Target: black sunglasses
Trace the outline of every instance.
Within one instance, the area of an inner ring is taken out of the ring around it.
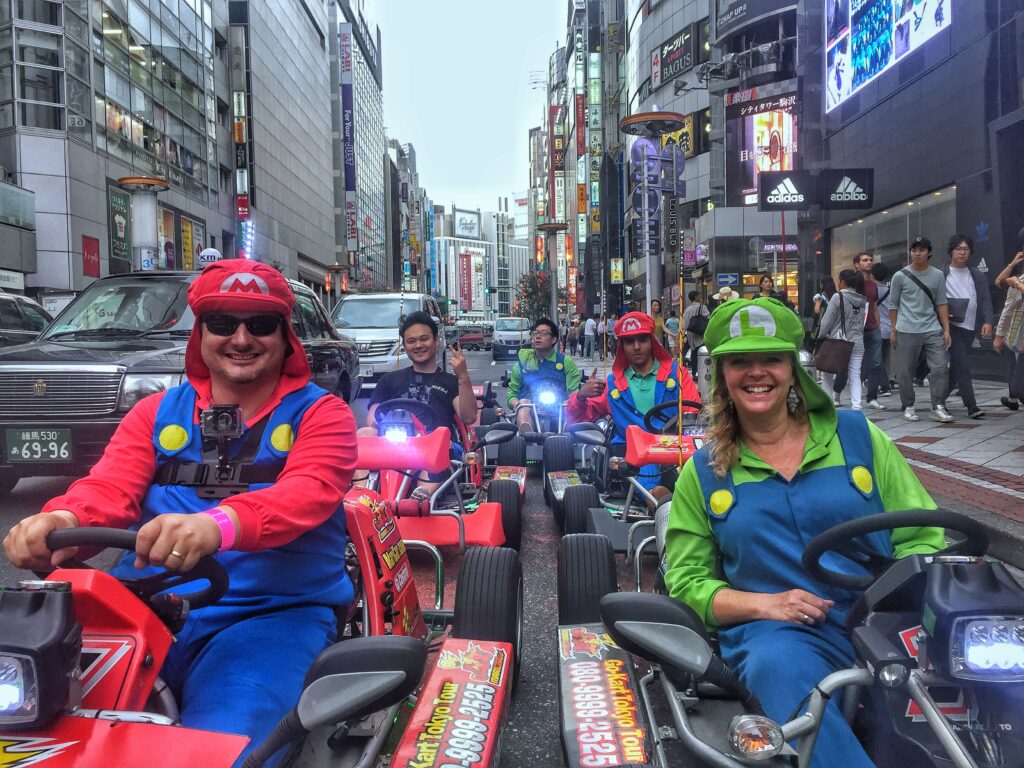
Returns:
[[[235,334],[239,325],[244,324],[249,334],[255,337],[265,337],[273,334],[280,328],[282,319],[278,314],[264,314],[252,316],[244,319],[224,314],[210,314],[203,317],[203,323],[209,332],[216,336],[229,337]]]

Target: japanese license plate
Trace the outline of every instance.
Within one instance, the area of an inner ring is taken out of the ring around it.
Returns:
[[[374,366],[361,366],[360,369],[360,374],[359,374],[361,378],[368,378],[373,376],[374,372]]]
[[[13,463],[24,462],[70,462],[72,458],[72,435],[70,429],[5,429],[7,460]]]

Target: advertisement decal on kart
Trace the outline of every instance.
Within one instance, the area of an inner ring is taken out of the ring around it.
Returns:
[[[80,666],[82,670],[81,677],[83,698],[87,696],[124,659],[124,667],[112,678],[115,696],[119,693],[118,689],[126,676],[130,659],[123,658],[135,649],[135,640],[130,637],[93,635],[83,636]],[[83,703],[88,707],[92,705],[87,697]],[[6,768],[7,764],[0,760],[0,765]]]
[[[36,765],[59,755],[67,748],[75,746],[78,742],[54,743],[53,739],[45,738],[3,737],[0,740],[0,766],[7,768],[21,768],[25,766]]]
[[[960,722],[969,722],[969,710],[964,701],[963,690],[959,688],[945,687],[931,687],[927,689],[935,700],[940,712],[951,721]],[[924,631],[922,625],[917,625],[899,632],[899,637],[907,653],[911,658],[918,659],[920,638],[924,637]],[[923,712],[918,704],[912,700],[908,700],[905,713],[905,717],[916,723],[925,723],[926,719]]]
[[[562,501],[566,489],[571,486],[581,485],[582,481],[576,469],[566,471],[556,471],[547,473],[549,483],[551,492],[558,501]]]
[[[628,654],[617,646],[604,631],[601,624],[559,627],[563,735],[567,766],[589,768],[627,764],[646,765],[648,755],[646,733],[641,717],[636,684]]]
[[[363,495],[359,497],[358,502],[369,509],[371,513],[371,520],[374,528],[377,532],[381,543],[385,543],[387,539],[396,528],[396,524],[394,518],[388,513],[386,501],[373,499],[367,495]]]
[[[524,489],[526,478],[526,468],[515,466],[499,466],[494,469],[493,480],[508,479],[519,483],[521,493]]]
[[[498,736],[504,715],[509,679],[509,648],[506,644],[448,638],[438,659],[437,666],[424,687],[398,748],[391,762],[391,766],[405,768],[454,768],[458,766],[490,766],[498,760]]]

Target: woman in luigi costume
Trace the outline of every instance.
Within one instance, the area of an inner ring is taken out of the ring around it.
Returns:
[[[667,586],[671,595],[689,604],[719,636],[723,658],[762,702],[767,715],[781,722],[791,717],[817,683],[833,671],[851,666],[855,654],[844,627],[846,616],[858,594],[824,585],[807,574],[801,564],[801,553],[812,537],[846,520],[885,511],[936,507],[890,439],[859,412],[836,410],[828,396],[799,364],[798,356],[804,331],[799,317],[774,298],[728,301],[713,312],[704,337],[714,363],[708,444],[684,466],[674,494],[666,540]],[[832,701],[826,711],[812,765],[850,768],[873,765]],[[869,542],[881,552],[896,557],[936,551],[945,546],[941,528],[917,528],[872,534]],[[855,573],[852,562],[824,559],[830,569]]]

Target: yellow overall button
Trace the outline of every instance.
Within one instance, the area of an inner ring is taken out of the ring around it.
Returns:
[[[184,447],[188,441],[189,437],[188,432],[180,425],[172,424],[165,427],[160,431],[158,439],[160,445],[164,450],[171,451],[177,451]]]
[[[734,499],[732,493],[726,490],[720,489],[711,494],[710,499],[710,504],[712,512],[716,515],[720,516],[728,512],[733,504]]]
[[[855,466],[851,472],[852,479],[857,488],[865,495],[870,495],[873,490],[873,480],[869,471],[864,466]]]
[[[287,423],[279,425],[272,431],[270,441],[272,446],[277,450],[281,452],[288,452],[294,443],[294,433],[291,425]]]

